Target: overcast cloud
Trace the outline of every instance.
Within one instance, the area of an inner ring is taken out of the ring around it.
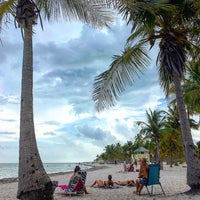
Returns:
[[[97,154],[101,154],[105,146],[111,144],[119,142],[122,144],[129,140],[133,140],[138,131],[134,121],[141,120],[145,120],[145,109],[161,109],[166,108],[167,103],[164,98],[164,94],[159,86],[155,63],[157,50],[153,49],[151,52],[152,62],[148,69],[139,79],[135,81],[134,85],[128,88],[119,99],[117,105],[108,111],[97,113],[92,98],[93,83],[95,76],[107,69],[112,60],[112,55],[121,54],[126,40],[130,32],[130,28],[119,21],[110,27],[112,29],[95,30],[89,26],[83,25],[77,22],[69,23],[59,22],[61,23],[45,24],[43,32],[39,26],[35,27],[34,44],[34,109],[35,129],[39,151],[44,162],[72,162],[93,161]],[[23,45],[20,30],[14,28],[14,25],[10,25],[8,29],[4,30],[1,34],[1,39],[3,43],[0,47],[0,137],[0,162],[18,162],[19,121],[20,115],[21,70],[22,62],[22,49]],[[196,131],[193,135],[195,141],[200,140]]]

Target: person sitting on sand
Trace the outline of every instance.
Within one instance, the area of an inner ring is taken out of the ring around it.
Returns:
[[[129,172],[133,172],[134,171],[134,167],[133,163],[131,163],[128,169]]]
[[[125,181],[121,181],[113,182],[116,184],[122,186],[135,186],[135,181],[133,180],[129,180]]]
[[[143,188],[143,186],[147,184],[148,182],[148,177],[149,167],[147,163],[146,164],[146,160],[144,157],[141,161],[140,169],[139,172],[139,176],[137,180],[136,181],[136,191],[132,192],[135,194],[139,195],[141,192]]]
[[[68,186],[69,188],[73,188],[74,186],[77,182],[75,179],[78,177],[81,178],[80,174],[81,176],[81,168],[78,166],[76,166],[73,173],[70,178]],[[84,186],[84,190],[85,194],[89,194],[89,192],[87,190],[85,184]]]
[[[112,175],[108,175],[108,180],[106,181],[104,181],[100,179],[96,179],[92,185],[90,186],[92,187],[96,185],[99,187],[110,188],[108,187],[113,187],[114,183],[112,180]]]

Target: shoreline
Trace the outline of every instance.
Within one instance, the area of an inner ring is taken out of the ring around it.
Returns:
[[[62,200],[66,199],[75,200],[116,200],[114,199],[121,200],[152,200],[150,199],[157,200],[200,200],[200,190],[196,193],[191,193],[190,188],[186,183],[186,173],[187,167],[181,166],[174,166],[171,168],[167,165],[163,165],[163,170],[160,171],[160,181],[163,188],[166,194],[165,197],[162,193],[161,189],[159,185],[155,185],[153,188],[154,194],[150,197],[145,187],[143,189],[141,195],[134,195],[135,187],[120,186],[120,187],[112,189],[107,189],[92,187],[90,187],[94,181],[94,180],[98,179],[107,180],[108,175],[111,174],[113,178],[113,181],[123,181],[133,179],[135,180],[138,176],[138,172],[124,172],[122,164],[115,165],[113,164],[103,164],[93,163],[90,169],[84,170],[87,171],[86,183],[85,186],[90,194],[88,194],[81,196],[67,196],[63,195],[58,187],[55,190],[54,196],[54,200]],[[18,182],[16,181],[11,183],[0,184],[0,192],[1,190],[0,200],[17,200],[16,196],[18,187]],[[58,185],[68,184],[70,177],[72,172],[68,172],[64,173],[58,174],[53,174],[49,175],[52,181],[58,181]]]
[[[98,166],[91,163],[92,164],[86,163],[88,164],[83,163],[79,163],[82,165],[89,166],[91,167],[83,171],[92,171],[101,169],[107,167],[105,166]],[[0,184],[4,184],[9,183],[18,182],[18,177],[13,177],[9,178],[4,178],[0,179]],[[47,174],[51,177],[62,175],[64,175],[71,174],[73,171],[74,170],[70,170],[72,171],[62,172],[49,173]]]

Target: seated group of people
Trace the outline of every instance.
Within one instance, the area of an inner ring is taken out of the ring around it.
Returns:
[[[130,165],[127,165],[125,160],[124,159],[123,168],[124,166],[124,171],[133,172],[134,170],[134,164],[137,168],[137,161],[134,161],[134,163],[130,163]]]
[[[108,180],[106,181],[104,181],[100,179],[96,179],[92,185],[90,186],[92,187],[96,185],[96,186],[101,187],[107,188],[115,186],[113,185],[116,184],[122,186],[135,186],[135,184],[134,180],[120,181],[114,182],[112,179],[112,175],[108,175]]]
[[[112,175],[108,175],[108,180],[105,181],[100,179],[96,179],[91,186],[92,187],[96,186],[106,188],[113,187],[115,183],[116,184],[122,186],[136,186],[136,190],[132,193],[136,194],[140,194],[143,188],[143,186],[147,184],[148,180],[148,165],[145,158],[144,157],[141,161],[140,169],[139,171],[139,175],[138,180],[137,178],[135,182],[134,180],[118,181],[114,182],[112,179]],[[68,188],[73,188],[75,184],[76,182],[77,184],[77,178],[83,177],[80,175],[83,175],[79,166],[76,166],[74,170],[74,172],[70,178],[69,185],[68,183]],[[86,188],[85,183],[83,180],[83,189],[85,194],[89,194],[89,193]]]
[[[115,184],[123,186],[136,186],[136,190],[132,193],[139,195],[141,192],[143,188],[143,186],[147,184],[148,182],[149,171],[149,167],[147,163],[145,158],[144,157],[141,161],[140,166],[138,179],[135,180],[137,181],[132,180],[122,181],[118,181],[116,182],[112,181],[112,176],[110,175],[108,176],[108,180],[106,181],[104,181],[100,179],[95,180],[94,182],[91,186],[92,188],[95,184],[96,185],[100,187],[104,187],[106,188],[111,186],[111,188]]]

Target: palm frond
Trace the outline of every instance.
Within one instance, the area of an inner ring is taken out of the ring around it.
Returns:
[[[157,138],[159,139],[163,129],[165,125],[165,111],[161,110],[156,110],[152,111],[150,108],[148,112],[146,109],[146,122],[142,121],[137,121],[136,124],[141,127],[140,132],[140,134],[145,135],[145,138]]]
[[[148,127],[148,124],[146,122],[142,121],[136,121],[136,125],[140,126],[144,126]]]
[[[150,1],[149,0],[143,1],[132,1],[123,0],[119,1],[114,1],[114,6],[128,23],[134,24],[140,22],[140,24],[148,24],[149,28],[151,26],[155,26],[155,19],[160,20],[156,17],[158,16],[158,12],[161,13],[165,12],[166,13],[175,9],[175,6],[158,0]]]
[[[172,77],[175,76],[179,77],[179,78],[183,79],[186,70],[185,69],[186,54],[185,43],[184,44],[181,38],[180,42],[171,32],[167,32],[163,37],[159,45],[160,47],[160,51],[158,55],[157,62],[160,66],[159,68],[160,78],[162,84],[160,85],[164,86],[164,90],[169,89],[169,85],[172,81]]]
[[[1,1],[0,4],[0,32],[2,28],[2,24],[3,24],[7,25],[5,24],[10,23],[11,19],[10,16],[15,16],[16,5],[15,0],[10,0],[6,1]]]
[[[138,26],[134,27],[134,24],[131,31],[131,35],[128,37],[127,42],[132,42],[133,41],[138,37],[143,36],[144,32],[144,27],[142,26]],[[134,28],[134,32],[133,30]]]
[[[52,0],[47,0],[39,1],[41,0],[36,0],[37,4],[41,11],[48,20],[54,19],[58,19],[62,17],[70,21],[71,20],[79,20],[83,22],[84,23],[93,25],[95,27],[99,27],[108,26],[113,20],[113,14],[109,8],[109,1],[103,0],[76,0],[70,1],[62,0],[58,1]]]
[[[170,93],[170,88],[174,87],[172,86],[172,82],[171,77],[167,74],[164,73],[163,70],[162,64],[161,63],[158,70],[159,76],[159,78],[160,84],[162,88],[165,93],[166,97],[168,97]]]
[[[186,105],[188,100],[192,105],[199,105],[200,107],[200,96],[199,98],[200,94],[199,96],[200,92],[200,88],[195,88],[197,89],[194,89],[190,91],[188,91],[188,92],[184,94],[184,98],[186,102]]]
[[[93,99],[95,103],[96,107],[98,111],[101,111],[115,105],[118,98],[124,90],[127,84],[127,83],[132,84],[134,80],[135,76],[139,77],[139,73],[142,73],[144,69],[148,66],[150,58],[148,56],[146,52],[143,44],[139,44],[132,47],[127,47],[121,56],[116,55],[113,57],[114,61],[111,64],[109,69],[96,77],[94,83]]]
[[[15,13],[15,9],[14,9],[16,5],[16,0],[9,0],[5,1],[1,1],[0,4],[0,15],[1,19],[3,15],[5,13],[10,13],[14,15]]]

